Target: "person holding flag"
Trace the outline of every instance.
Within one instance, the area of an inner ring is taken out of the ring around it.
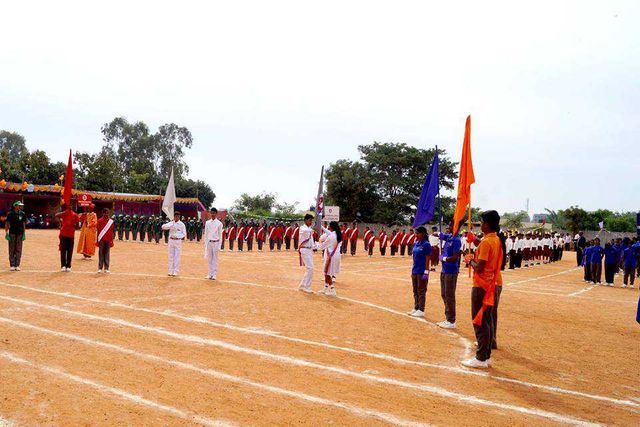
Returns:
[[[181,220],[180,212],[174,210],[174,205],[176,200],[173,168],[171,174],[167,187],[163,201],[162,208],[163,212],[167,215],[167,218],[173,218],[173,220],[162,225],[162,231],[169,231],[168,258],[168,276],[175,277],[179,272],[182,242],[187,236],[187,232],[185,224]]]
[[[499,229],[500,217],[497,211],[491,210],[481,214],[482,221],[481,229],[485,237],[480,241],[475,256],[468,254],[465,259],[474,271],[471,298],[471,305],[474,330],[478,345],[475,357],[461,363],[465,366],[475,368],[488,368],[495,335],[492,310],[497,308],[499,300],[499,295],[496,291],[497,284],[502,284],[501,269],[503,254],[502,244],[497,235]],[[472,244],[476,239],[472,232],[468,232],[467,241]]]
[[[101,273],[110,274],[110,250],[113,246],[115,225],[114,220],[109,217],[109,209],[105,208],[102,213],[102,215],[97,221],[97,240],[95,244],[98,248],[98,269],[97,273]]]

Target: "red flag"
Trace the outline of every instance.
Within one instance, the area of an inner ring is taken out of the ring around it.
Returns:
[[[464,218],[466,213],[467,207],[470,207],[471,199],[471,185],[475,183],[475,179],[472,162],[470,140],[470,115],[466,120],[465,132],[460,167],[456,208],[454,215],[453,234],[458,233],[460,223]]]
[[[65,177],[63,195],[63,200],[65,205],[70,206],[72,192],[73,182],[72,154],[70,149],[70,152]]]

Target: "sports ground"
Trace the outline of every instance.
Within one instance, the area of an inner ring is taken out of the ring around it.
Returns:
[[[506,272],[500,308],[498,343],[489,371],[470,371],[459,364],[474,351],[474,338],[470,316],[470,281],[463,272],[458,282],[458,329],[449,331],[434,326],[444,318],[438,276],[434,274],[428,286],[426,320],[406,316],[413,303],[407,258],[344,256],[337,283],[338,299],[296,291],[302,272],[295,252],[222,252],[218,281],[204,280],[207,269],[201,244],[184,243],[180,277],[166,277],[166,246],[117,241],[111,253],[111,275],[96,275],[97,262],[75,259],[72,273],[60,273],[56,231],[29,231],[20,272],[9,272],[6,261],[0,273],[0,425],[475,425],[638,425],[640,418],[640,333],[635,317],[639,289],[593,287],[583,282],[572,252],[559,263]],[[318,253],[314,290],[322,286]],[[1,245],[0,259],[7,260],[7,245]]]

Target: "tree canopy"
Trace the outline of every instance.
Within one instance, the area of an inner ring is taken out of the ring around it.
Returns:
[[[327,169],[327,204],[334,204],[340,206],[342,216],[347,220],[359,219],[369,222],[395,223],[408,222],[415,211],[425,178],[435,155],[435,149],[421,149],[402,143],[385,143],[375,142],[371,144],[358,146],[360,161],[339,160]],[[443,190],[452,190],[457,176],[455,169],[456,163],[448,159],[445,151],[439,149],[440,163],[440,185]],[[453,202],[452,198],[442,197],[443,212]]]
[[[118,117],[101,127],[104,144],[98,153],[81,152],[74,153],[75,167],[74,171],[76,187],[92,191],[120,192],[146,194],[163,194],[173,167],[176,179],[176,193],[178,197],[198,197],[206,207],[210,207],[215,199],[215,194],[209,185],[203,181],[197,181],[187,178],[188,167],[184,159],[186,151],[192,147],[193,139],[189,129],[171,123],[160,126],[156,132],[152,133],[147,125],[140,121],[131,124],[125,117]],[[66,169],[66,164],[62,162],[52,163],[44,151],[36,150],[30,153],[27,148],[25,138],[16,133],[0,130],[0,166],[3,170],[2,177],[9,181],[21,182],[26,181],[41,184],[55,184]]]

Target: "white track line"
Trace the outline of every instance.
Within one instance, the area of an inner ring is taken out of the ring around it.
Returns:
[[[13,427],[13,424],[8,420],[2,417],[0,417],[0,427]]]
[[[596,285],[592,285],[580,290],[569,294],[570,297],[574,297],[582,294],[587,292],[596,287],[598,286]]]
[[[194,422],[213,427],[234,425],[226,421],[216,420],[185,411],[147,399],[120,389],[104,385],[98,382],[71,374],[59,368],[38,363],[27,360],[7,351],[1,351],[0,357],[10,362],[31,367],[65,379],[74,382],[91,387],[105,394],[109,394],[131,402],[140,405],[184,419],[190,422]]]
[[[200,316],[190,316],[172,311],[138,307],[118,302],[85,297],[66,292],[64,293],[0,282],[4,286],[31,291],[110,306],[129,310],[172,318],[187,322],[222,328],[239,332],[269,337],[281,340],[355,354],[361,355],[404,365],[412,365],[443,370],[460,374],[483,377],[499,381],[556,393],[591,399],[618,405],[640,408],[640,405],[627,400],[623,400],[540,384],[504,377],[492,375],[486,372],[465,369],[452,366],[410,360],[382,353],[376,353],[309,340],[282,335],[278,332],[261,329],[242,327],[226,323],[222,323]],[[395,314],[403,314],[399,312],[390,311]],[[391,309],[380,307],[386,311]],[[419,318],[411,318],[419,321]]]
[[[372,382],[420,391],[430,394],[455,400],[461,402],[516,412],[522,414],[540,417],[566,424],[585,426],[598,425],[580,419],[539,409],[491,401],[471,395],[450,391],[440,387],[403,381],[391,378],[356,372],[340,367],[313,362],[307,360],[240,346],[223,341],[199,336],[183,334],[156,327],[146,326],[120,319],[95,315],[63,308],[0,295],[0,299],[28,306],[37,307],[95,321],[99,321],[168,337],[185,342],[214,347],[259,357],[281,363],[290,365],[319,370]]]
[[[79,342],[90,346],[102,348],[137,357],[152,362],[163,363],[178,368],[194,372],[214,378],[239,384],[282,395],[315,404],[334,407],[351,413],[359,417],[373,417],[395,425],[406,426],[427,426],[424,424],[403,419],[391,414],[351,405],[279,387],[253,381],[249,379],[236,376],[212,369],[199,367],[195,365],[161,357],[147,353],[142,353],[132,349],[72,334],[57,331],[37,326],[32,324],[3,317],[0,317],[0,321],[5,323],[46,334]]]

